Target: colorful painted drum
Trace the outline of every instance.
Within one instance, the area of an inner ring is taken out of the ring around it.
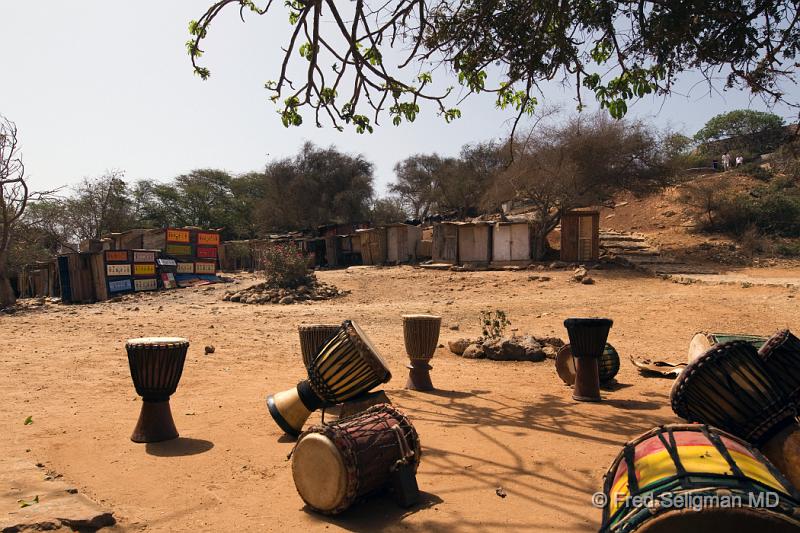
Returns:
[[[322,346],[331,338],[337,334],[341,326],[337,324],[305,324],[298,326],[300,341],[301,353],[304,365],[307,369],[311,367],[314,359]]]
[[[628,443],[619,454],[604,477],[604,499],[602,532],[705,532],[709,531],[764,532],[772,533],[798,531],[800,511],[798,495],[793,487],[763,455],[745,441],[715,428],[705,425],[674,424],[655,428]]]
[[[174,423],[169,404],[170,396],[175,392],[182,374],[189,341],[183,338],[163,338],[154,337],[129,339],[126,348],[131,375],[136,391],[143,399],[140,416],[131,438],[135,442],[155,442],[177,438],[178,433]]]
[[[405,347],[410,361],[409,367],[409,376],[405,388],[412,390],[426,391],[433,390],[430,374],[431,367],[429,362],[437,348],[441,324],[441,316],[421,314],[402,315]]]
[[[388,487],[393,472],[402,464],[408,465],[415,473],[420,462],[421,450],[418,434],[408,418],[390,405],[382,404],[373,407],[358,415],[340,420],[333,424],[314,426],[301,435],[292,453],[292,473],[296,488],[303,501],[314,510],[327,514],[338,514],[368,495]]]
[[[695,334],[690,342],[687,358],[688,363],[692,361],[704,353],[710,348],[715,345],[734,340],[739,340],[747,342],[753,345],[757,350],[767,341],[767,337],[745,334],[717,333],[699,332]]]
[[[270,414],[276,422],[287,434],[295,436],[299,435],[305,422],[312,412],[320,407],[326,402],[333,404],[351,399],[391,379],[391,373],[369,339],[356,323],[348,320],[343,322],[335,336],[330,339],[322,346],[308,371],[308,379],[301,382],[294,388],[271,395],[267,399],[267,404]]]
[[[620,368],[620,360],[618,352],[610,343],[606,343],[605,348],[598,362],[598,376],[601,384],[607,383],[614,379]],[[575,367],[575,363],[572,354],[570,344],[566,344],[561,348],[557,354],[555,362],[557,373],[562,380],[568,385],[574,385],[576,372]]]

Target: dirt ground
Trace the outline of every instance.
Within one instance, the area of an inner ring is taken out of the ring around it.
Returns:
[[[0,455],[42,463],[115,514],[122,531],[400,530],[452,531],[529,530],[590,531],[600,526],[600,511],[591,506],[591,494],[601,489],[603,475],[624,442],[659,424],[678,421],[668,404],[671,379],[641,377],[627,359],[629,355],[684,361],[690,338],[698,329],[769,334],[782,327],[800,330],[796,288],[681,285],[623,270],[592,271],[596,285],[570,283],[568,271],[532,272],[553,278],[549,281],[529,281],[530,272],[448,272],[396,267],[322,271],[318,277],[352,293],[336,300],[288,306],[254,306],[220,301],[229,285],[146,294],[129,301],[82,306],[53,305],[0,318],[0,434]],[[267,394],[292,387],[303,375],[296,328],[299,323],[340,321],[354,318],[371,337],[395,374],[385,388],[392,401],[410,416],[419,433],[424,451],[418,477],[424,503],[407,511],[397,507],[387,497],[376,498],[332,519],[306,510],[294,487],[287,455],[294,445],[271,420],[264,403]],[[432,312],[444,316],[440,340],[479,335],[478,312],[486,307],[504,309],[518,333],[567,336],[561,322],[568,316],[608,316],[615,320],[609,339],[624,358],[617,384],[599,404],[573,403],[570,390],[557,378],[552,359],[541,363],[464,360],[441,347],[434,355],[432,377],[439,390],[429,393],[406,391],[401,313]],[[127,338],[143,336],[185,336],[192,341],[183,376],[171,405],[181,438],[168,443],[141,445],[128,440],[141,407],[130,378],[123,344]],[[217,351],[204,356],[204,346],[213,344]],[[508,497],[495,494],[501,486]]]

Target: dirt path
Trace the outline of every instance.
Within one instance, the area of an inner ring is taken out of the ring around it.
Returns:
[[[429,530],[484,531],[504,527],[586,532],[599,526],[600,512],[590,506],[590,495],[601,488],[602,476],[625,441],[660,423],[677,421],[667,403],[671,380],[641,377],[627,360],[629,354],[683,360],[692,333],[702,329],[769,334],[781,326],[800,330],[796,288],[682,285],[621,270],[592,272],[596,285],[571,284],[565,271],[533,273],[553,277],[549,282],[528,281],[529,272],[437,272],[405,267],[322,272],[319,277],[353,293],[338,300],[291,306],[251,306],[220,301],[226,286],[145,295],[136,301],[71,307],[47,306],[44,310],[0,317],[0,389],[3,405],[0,419],[0,454],[42,463],[115,514],[122,529],[156,531],[315,530]],[[420,433],[424,454],[418,477],[425,503],[406,512],[384,499],[373,500],[331,520],[306,511],[294,488],[287,455],[293,446],[267,415],[264,396],[293,386],[303,375],[295,326],[302,322],[340,321],[346,317],[357,320],[381,350],[396,376],[385,388],[392,401],[409,415]],[[519,332],[566,337],[561,321],[573,315],[604,315],[616,320],[609,339],[624,357],[618,385],[600,404],[576,404],[548,361],[543,363],[504,363],[461,359],[440,348],[434,356],[432,377],[439,390],[432,394],[404,391],[405,364],[400,313],[432,312],[444,315],[441,340],[478,334],[477,313],[487,307],[504,309]],[[126,337],[180,334],[192,341],[181,383],[171,403],[181,440],[155,445],[137,445],[128,440],[141,405],[132,385],[123,346]],[[215,345],[214,355],[203,355],[205,344]],[[500,499],[494,490],[501,485],[509,496]],[[34,424],[22,425],[29,414]]]

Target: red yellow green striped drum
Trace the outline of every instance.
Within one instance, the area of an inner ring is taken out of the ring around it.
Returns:
[[[770,533],[796,531],[800,528],[798,495],[792,486],[760,452],[743,440],[710,426],[695,424],[674,424],[655,428],[628,443],[617,457],[605,477],[602,532],[721,531],[770,531]]]

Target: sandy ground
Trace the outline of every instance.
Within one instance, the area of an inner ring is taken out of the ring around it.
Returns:
[[[115,513],[121,529],[134,531],[395,530],[481,531],[507,529],[586,531],[597,529],[601,514],[589,501],[623,443],[658,424],[678,421],[667,403],[672,380],[641,377],[627,359],[628,354],[683,361],[691,334],[701,329],[769,334],[782,326],[800,330],[796,288],[680,285],[622,270],[594,271],[595,285],[569,283],[567,271],[533,272],[553,277],[545,282],[527,280],[530,272],[436,272],[397,266],[320,272],[321,279],[353,292],[338,300],[291,306],[252,306],[220,301],[226,286],[148,294],[131,301],[82,306],[49,305],[43,310],[0,317],[0,431],[2,456],[39,462]],[[423,455],[418,477],[424,503],[404,511],[385,498],[374,499],[332,519],[307,511],[294,488],[287,456],[293,444],[274,424],[265,407],[266,394],[292,387],[303,375],[296,329],[298,323],[337,321],[355,318],[372,338],[395,374],[386,393],[412,419],[422,439]],[[477,314],[485,307],[504,309],[519,332],[567,337],[561,322],[566,316],[610,316],[616,321],[609,339],[624,357],[617,384],[599,404],[576,403],[555,373],[553,362],[519,363],[464,360],[440,348],[432,361],[436,393],[404,391],[405,364],[400,313],[433,312],[444,316],[441,341],[479,333]],[[143,445],[128,440],[141,407],[129,374],[124,348],[126,337],[185,335],[192,343],[172,409],[182,438],[168,443]],[[216,346],[214,355],[203,355],[207,343]],[[508,497],[494,493],[502,486]]]

